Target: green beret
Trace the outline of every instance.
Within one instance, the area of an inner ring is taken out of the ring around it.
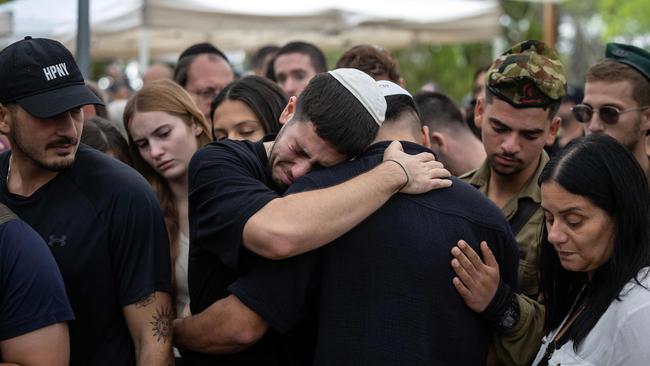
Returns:
[[[566,78],[564,68],[555,50],[541,41],[529,40],[517,44],[503,54],[493,62],[487,73],[486,87],[496,96],[517,108],[548,107],[551,103],[560,101],[566,93]]]
[[[605,57],[607,59],[625,64],[639,71],[650,82],[650,53],[643,49],[630,45],[615,43],[607,43]]]

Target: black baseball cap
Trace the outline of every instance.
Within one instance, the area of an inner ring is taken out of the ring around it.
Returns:
[[[64,112],[81,106],[90,104],[103,105],[102,101],[86,87],[83,77],[71,53],[59,42],[54,40],[27,36],[23,40],[13,43],[0,52],[0,103],[17,103],[30,114],[38,118],[49,118]]]

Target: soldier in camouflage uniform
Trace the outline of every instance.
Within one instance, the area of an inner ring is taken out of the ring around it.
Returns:
[[[498,268],[491,268],[483,263],[467,245],[451,250],[456,259],[455,268],[461,281],[456,281],[455,285],[469,306],[494,324],[498,331],[495,344],[498,358],[502,363],[513,365],[529,363],[538,350],[543,334],[543,306],[537,302],[538,298],[537,248],[541,240],[543,213],[540,206],[541,196],[538,178],[549,158],[543,147],[553,142],[561,120],[556,115],[566,90],[566,80],[563,66],[554,50],[542,42],[530,40],[516,45],[494,61],[487,73],[485,95],[479,96],[475,110],[475,123],[480,127],[487,158],[481,167],[460,177],[485,194],[499,207],[510,223],[518,243],[520,254],[519,281],[519,294],[515,294],[512,289],[502,285],[498,287]],[[482,272],[491,273],[492,279],[469,277]]]

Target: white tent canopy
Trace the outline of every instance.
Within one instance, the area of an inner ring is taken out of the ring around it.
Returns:
[[[193,43],[208,41],[225,50],[252,49],[267,44],[282,44],[292,40],[302,40],[314,43],[323,48],[346,47],[361,43],[376,44],[388,48],[406,46],[416,43],[444,43],[489,40],[499,33],[498,18],[501,12],[497,0],[443,0],[429,1],[407,0],[312,0],[306,1],[226,0],[90,0],[91,56],[96,57],[137,57],[148,59],[148,54],[155,55],[177,53]],[[4,46],[27,35],[49,37],[60,40],[73,50],[76,36],[77,0],[16,0],[0,6],[0,43]]]

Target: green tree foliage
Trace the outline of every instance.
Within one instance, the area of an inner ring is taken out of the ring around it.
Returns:
[[[389,51],[398,64],[400,73],[406,82],[406,89],[415,94],[423,86],[430,82],[434,83],[439,91],[448,95],[458,103],[462,105],[464,97],[471,92],[474,72],[481,66],[488,65],[492,60],[492,47],[490,43],[475,43],[451,45],[422,45],[399,49],[393,49]],[[331,50],[325,51],[328,67],[333,69],[337,60],[347,49],[333,51]]]
[[[399,50],[392,50],[393,56],[398,60],[401,73],[406,80],[409,91],[415,92],[428,82],[433,82],[440,91],[448,95],[460,104],[471,90],[475,70],[484,65],[489,65],[492,60],[493,51],[491,42],[445,45],[417,46]],[[504,15],[501,19],[502,32],[506,48],[523,40],[530,39],[542,39],[542,26],[543,4],[509,0],[500,0]]]
[[[598,0],[598,12],[602,17],[605,24],[605,31],[604,33],[605,39],[610,39],[615,36],[622,36],[629,39],[650,33],[650,1],[646,0],[627,0],[623,1],[617,0]]]
[[[492,56],[491,45],[486,43],[475,43],[471,44],[419,46],[407,49],[392,51],[393,56],[398,60],[399,68],[403,78],[407,81],[407,89],[413,93],[417,92],[422,86],[429,82],[433,82],[440,91],[450,96],[459,103],[463,102],[463,97],[471,91],[473,75],[476,69],[490,63]]]
[[[543,13],[543,4],[511,0],[500,0],[500,4],[504,14],[501,19],[502,33],[508,46],[518,43],[524,40],[533,39],[542,39],[543,27],[542,21]]]
[[[558,50],[566,68],[568,85],[583,87],[584,83],[584,76],[587,69],[604,55],[604,46],[602,36],[602,32],[599,26],[602,23],[595,1],[573,0],[567,0],[558,5],[560,15],[563,19],[566,26],[570,26],[574,31],[567,34],[560,32],[559,37],[560,46]]]

